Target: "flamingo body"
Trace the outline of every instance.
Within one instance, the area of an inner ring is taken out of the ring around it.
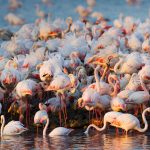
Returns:
[[[50,137],[59,136],[68,136],[73,130],[74,129],[69,129],[62,127],[58,127],[56,128],[51,131],[49,135]]]

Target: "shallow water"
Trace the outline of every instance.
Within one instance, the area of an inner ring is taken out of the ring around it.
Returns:
[[[86,0],[51,0],[51,5],[46,5],[41,2],[41,0],[20,0],[23,4],[21,8],[19,8],[15,11],[10,11],[8,8],[8,0],[0,0],[0,28],[6,28],[10,29],[14,31],[18,30],[21,27],[12,26],[7,23],[4,19],[4,17],[8,12],[12,12],[16,14],[25,19],[25,23],[33,23],[37,17],[35,11],[35,5],[38,4],[40,5],[40,9],[47,13],[50,13],[52,19],[56,18],[60,18],[64,19],[68,17],[69,16],[73,17],[73,19],[78,19],[78,17],[79,17],[75,11],[75,9],[78,5],[82,5],[86,7]],[[134,5],[130,6],[126,3],[126,0],[96,0],[97,2],[95,8],[94,6],[94,11],[98,11],[102,13],[105,17],[110,19],[111,20],[112,20],[118,17],[120,13],[124,14],[126,17],[126,15],[130,15],[142,20],[146,19],[148,17],[148,13],[150,8],[150,0],[139,0],[142,2],[138,5]]]
[[[65,150],[65,149],[69,150],[74,149],[83,150],[87,149],[92,150],[100,149],[111,150],[109,149],[116,150],[140,150],[144,149],[145,150],[149,150],[150,148],[150,132],[146,132],[145,134],[133,133],[126,136],[121,133],[118,135],[113,132],[103,133],[99,133],[95,131],[94,131],[88,136],[87,136],[83,134],[83,130],[76,130],[75,133],[67,137],[62,136],[58,137],[51,138],[47,136],[47,137],[43,138],[42,135],[38,134],[26,133],[25,135],[19,136],[5,136],[1,139],[0,144],[0,149],[3,150],[26,150],[30,149],[35,150],[44,150],[51,149],[56,150],[54,149],[61,150]]]

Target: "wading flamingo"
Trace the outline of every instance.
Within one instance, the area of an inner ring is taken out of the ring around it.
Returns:
[[[1,115],[1,124],[2,122],[1,131],[1,136],[6,135],[19,135],[28,130],[29,129],[23,127],[25,126],[19,121],[10,121],[6,126],[5,123],[5,119],[4,115]]]
[[[47,109],[46,105],[42,104],[44,103],[39,103],[39,108],[40,110],[36,112],[35,116],[34,117],[34,123],[37,124],[46,124],[48,127],[49,123],[49,119],[48,118],[47,120],[48,116],[46,109]],[[44,129],[43,131],[43,135],[46,135],[46,131]],[[38,131],[38,125],[37,127],[37,133]]]
[[[61,107],[63,108],[62,111],[64,115],[65,125],[66,125],[67,116],[66,101],[66,93],[64,92],[69,91],[71,91],[73,94],[75,91],[76,87],[78,83],[78,82],[75,76],[72,74],[67,75],[63,73],[62,73],[55,75],[53,78],[53,79],[50,84],[47,88],[46,91],[56,91],[58,96],[60,97],[60,104],[65,107]]]
[[[49,133],[50,138],[51,137],[60,136],[67,136],[75,129],[69,129],[62,127],[58,127],[54,129]]]
[[[140,132],[144,132],[148,129],[148,125],[147,121],[145,117],[146,112],[150,112],[150,107],[149,107],[145,109],[142,114],[142,118],[144,122],[145,125],[144,128],[142,128],[140,127],[140,123],[138,119],[138,118],[131,114],[125,113],[126,114],[119,112],[114,112],[114,111],[106,113],[104,117],[104,124],[102,128],[97,127],[96,125],[92,124],[88,126],[85,132],[85,134],[88,134],[90,128],[93,127],[97,129],[98,131],[102,131],[106,129],[106,125],[108,121],[112,127],[113,126],[121,128],[125,130],[127,135],[127,132],[130,130],[136,130]]]

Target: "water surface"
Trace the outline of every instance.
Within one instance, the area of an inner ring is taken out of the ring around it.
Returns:
[[[84,135],[83,130],[77,130],[71,135],[67,137],[62,136],[53,138],[46,136],[48,137],[42,137],[42,135],[40,132],[38,135],[29,132],[24,135],[20,136],[5,136],[1,138],[0,145],[0,150],[46,150],[50,149],[55,150],[66,150],[64,149],[70,150],[74,149],[83,150],[87,149],[92,150],[102,149],[109,150],[144,150],[149,150],[150,148],[150,132],[146,132],[145,134],[134,133],[130,133],[130,134],[126,136],[121,133],[118,135],[114,133],[116,132],[100,133],[94,131],[88,136]]]

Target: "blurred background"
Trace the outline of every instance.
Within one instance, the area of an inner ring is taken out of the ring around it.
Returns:
[[[65,19],[69,16],[70,16],[74,19],[78,19],[79,16],[76,11],[77,6],[81,5],[85,8],[89,7],[86,0],[0,0],[0,28],[5,28],[9,29],[13,31],[17,30],[20,26],[13,25],[8,23],[5,18],[10,12],[24,20],[23,24],[24,23],[33,23],[37,18],[42,16],[43,15],[47,16],[48,15],[49,15],[51,19],[59,18],[64,19]],[[106,18],[110,19],[110,21],[118,17],[121,12],[124,16],[128,15],[132,15],[132,16],[140,19],[143,20],[148,17],[149,13],[150,4],[150,0],[96,0],[96,4],[91,8],[95,11],[101,12],[104,16]]]

